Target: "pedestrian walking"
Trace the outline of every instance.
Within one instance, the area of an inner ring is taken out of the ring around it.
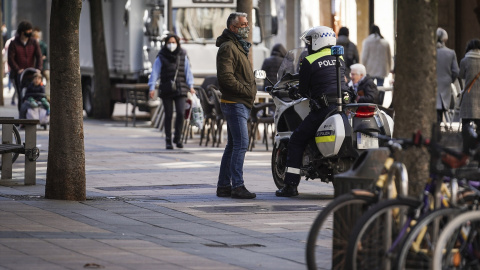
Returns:
[[[285,48],[282,44],[278,43],[273,46],[271,53],[271,56],[265,59],[262,65],[262,70],[265,70],[267,77],[271,82],[276,83],[278,80],[277,75],[280,67],[287,52]],[[264,80],[264,86],[268,86],[270,84],[268,80]]]
[[[228,197],[244,199],[251,199],[256,197],[256,194],[248,191],[244,185],[243,172],[244,159],[249,142],[247,123],[256,95],[256,84],[253,72],[248,56],[250,50],[251,44],[245,40],[248,36],[250,30],[246,13],[235,12],[230,14],[227,20],[227,27],[220,36],[216,39],[216,46],[219,47],[216,60],[218,83],[222,94],[221,101],[221,109],[227,121],[227,128],[228,140],[222,157],[219,174],[216,193],[218,197]]]
[[[372,24],[370,35],[364,40],[362,44],[363,48],[362,49],[361,62],[366,68],[366,72],[374,79],[376,79],[377,86],[383,86],[385,77],[387,77],[390,72],[391,68],[391,53],[389,44],[384,38],[381,34],[378,26]]]
[[[27,21],[23,21],[19,23],[14,40],[9,44],[8,51],[8,64],[10,67],[10,75],[13,80],[18,99],[18,103],[17,104],[19,113],[23,98],[21,95],[19,76],[25,68],[36,68],[39,73],[43,67],[43,62],[40,47],[36,39],[32,38],[33,31],[33,27],[31,23]]]
[[[165,116],[164,123],[164,127],[166,139],[166,149],[173,150],[172,137],[172,129],[173,105],[175,105],[176,116],[175,123],[175,127],[173,141],[177,148],[183,148],[183,144],[181,140],[181,133],[183,128],[186,98],[188,92],[195,94],[195,91],[193,87],[194,79],[186,51],[182,49],[179,41],[179,37],[173,34],[168,34],[165,39],[165,43],[156,58],[153,66],[151,75],[148,82],[150,93],[150,97],[153,98],[157,80],[160,79],[159,88],[159,95],[163,102]]]
[[[442,28],[438,28],[436,32],[437,38],[436,48],[437,50],[437,95],[436,99],[437,121],[438,125],[442,122],[444,113],[450,108],[451,104],[452,96],[452,92],[451,83],[455,82],[457,78],[459,73],[459,69],[458,65],[455,51],[451,49],[447,48],[445,44],[448,39],[448,35],[446,31]]]
[[[357,47],[354,43],[349,40],[349,29],[346,27],[341,27],[338,33],[337,41],[336,45],[340,45],[344,47],[344,56],[343,56],[345,60],[346,66],[345,76],[347,77],[347,80],[350,80],[350,67],[354,64],[359,63],[359,56]]]
[[[378,90],[376,85],[371,77],[366,73],[366,69],[364,65],[360,64],[355,64],[350,67],[351,69],[351,75],[350,73],[352,87],[354,88],[357,97],[356,100],[359,103],[378,103]]]
[[[480,83],[479,79],[480,75],[480,39],[472,39],[467,44],[465,57],[460,62],[460,66],[459,77],[465,80],[465,87],[463,91],[460,106],[460,117],[462,121],[463,150],[465,154],[469,154],[469,147],[475,147],[470,142],[469,127],[470,122],[474,122],[477,128],[476,132],[480,135]]]
[[[50,74],[49,67],[48,50],[48,46],[42,38],[42,32],[39,27],[35,27],[33,30],[33,37],[38,41],[41,51],[42,55],[43,65],[42,74],[46,81],[45,89],[47,98],[49,99],[50,95]]]

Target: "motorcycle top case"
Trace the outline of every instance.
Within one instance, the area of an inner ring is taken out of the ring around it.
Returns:
[[[345,137],[345,132],[344,123],[342,118],[340,114],[336,114],[327,118],[321,125],[318,129],[316,133],[315,140],[317,146],[322,155],[326,157],[337,155],[344,141]]]

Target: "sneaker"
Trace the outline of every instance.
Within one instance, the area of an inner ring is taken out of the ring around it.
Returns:
[[[256,194],[248,191],[245,186],[239,186],[241,187],[234,188],[231,192],[231,196],[232,198],[245,199],[252,199],[256,197]]]
[[[44,108],[48,111],[50,110],[50,105],[46,98],[42,98],[41,101],[42,104]]]
[[[231,197],[232,190],[231,186],[226,186],[222,187],[217,187],[217,189],[216,193],[217,197]]]
[[[29,97],[27,100],[29,103],[31,107],[31,108],[35,108],[38,107],[38,103],[36,101],[33,97]]]
[[[184,147],[182,141],[178,141],[180,140],[174,138],[173,141],[173,143],[175,143],[177,148],[182,148]]]
[[[299,194],[296,186],[285,184],[285,186],[281,189],[276,191],[275,194],[278,197],[289,197],[298,196],[298,194]]]

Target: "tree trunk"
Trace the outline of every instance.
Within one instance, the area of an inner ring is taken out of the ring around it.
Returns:
[[[253,23],[252,14],[253,4],[252,0],[244,0],[242,1],[237,1],[237,11],[239,12],[243,12],[247,14],[247,19],[249,23],[250,31],[250,32],[247,39],[248,42],[252,43],[252,38],[254,26]],[[250,49],[249,55],[249,59],[252,67],[253,69],[253,45]]]
[[[438,0],[403,0],[398,2],[397,53],[395,59],[395,77],[394,106],[396,114],[395,119],[395,137],[404,138],[411,138],[413,132],[420,130],[424,137],[431,137],[431,127],[436,121],[436,111],[435,107],[437,90],[436,69],[436,54],[435,33],[437,26],[437,14]],[[411,148],[399,154],[401,160],[407,166],[409,177],[409,194],[416,196],[421,194],[428,178],[430,156],[425,148]]]
[[[55,34],[50,36],[51,54],[51,110],[47,175],[45,197],[51,199],[74,200],[86,200],[86,192],[85,160],[84,143],[82,97],[79,58],[79,21],[82,4],[82,0],[52,0],[50,32]]]
[[[92,54],[94,66],[94,87],[93,110],[93,116],[98,119],[106,119],[111,117],[111,105],[110,80],[108,66],[104,32],[102,5],[102,0],[90,0],[90,16],[92,40]]]

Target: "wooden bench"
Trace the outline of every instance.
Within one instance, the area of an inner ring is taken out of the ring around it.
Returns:
[[[36,160],[39,155],[39,150],[36,146],[36,137],[37,125],[39,124],[39,120],[14,119],[12,118],[0,118],[0,123],[2,126],[2,141],[0,145],[0,152],[2,160],[1,179],[12,179],[12,153],[19,153],[25,155],[24,182],[25,185],[36,185]],[[25,128],[25,140],[24,144],[13,144],[13,125],[23,125]]]

